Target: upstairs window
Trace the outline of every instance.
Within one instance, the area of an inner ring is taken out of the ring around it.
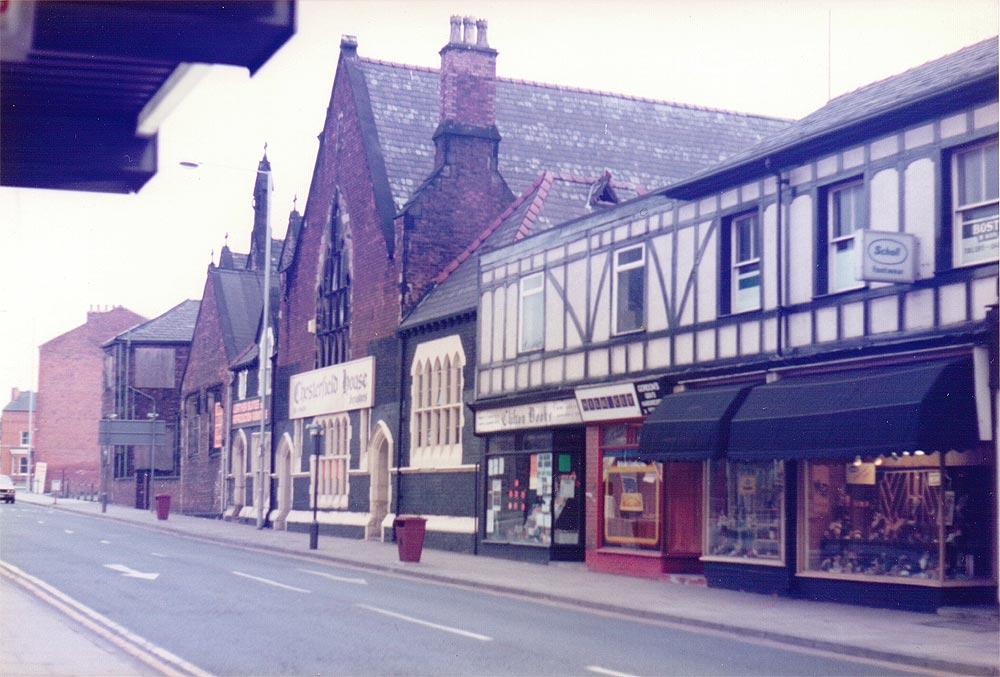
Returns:
[[[758,214],[752,213],[734,217],[731,224],[732,259],[731,312],[736,313],[760,309],[761,305],[761,240]]]
[[[24,447],[30,444],[30,431],[20,431],[20,446]]]
[[[826,254],[828,277],[827,293],[834,293],[860,287],[863,283],[857,279],[857,249],[856,236],[865,226],[866,216],[863,184],[860,180],[831,187],[827,193],[826,210],[828,244]]]
[[[237,373],[237,377],[236,400],[244,400],[247,396],[247,370],[242,370]]]
[[[527,352],[542,349],[544,339],[544,280],[542,272],[524,277],[520,282],[520,307],[519,344],[520,352]]]
[[[998,226],[998,144],[995,140],[954,153],[952,157],[952,205],[953,209],[952,228],[952,240],[954,266],[964,266],[987,262],[995,262],[1000,254],[1000,230]]]
[[[645,253],[643,245],[639,245],[614,252],[614,277],[613,288],[614,330],[616,334],[626,333],[643,329],[645,325]]]
[[[351,316],[350,301],[352,264],[350,239],[345,234],[340,213],[335,200],[327,235],[323,263],[323,270],[318,293],[316,320],[317,350],[317,367],[323,367],[347,361],[349,352],[349,332]]]

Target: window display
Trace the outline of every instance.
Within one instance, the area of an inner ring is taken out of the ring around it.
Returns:
[[[652,549],[658,549],[660,540],[663,473],[661,464],[627,460],[620,458],[604,457],[604,541],[609,544]]]
[[[552,517],[552,452],[491,457],[487,460],[487,478],[486,539],[490,541],[547,546],[551,543]]]
[[[708,505],[705,555],[710,557],[747,559],[779,563],[784,560],[783,540],[784,536],[784,465],[782,461],[742,462],[711,461],[708,482]]]
[[[975,497],[988,495],[989,475],[974,467],[941,467],[938,454],[878,458],[873,462],[809,462],[806,473],[806,555],[804,565],[807,570],[837,575],[859,575],[930,581],[988,578],[992,575],[992,558],[987,532],[989,506],[979,506]],[[945,564],[942,569],[942,541]]]

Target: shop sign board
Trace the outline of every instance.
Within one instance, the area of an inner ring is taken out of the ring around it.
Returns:
[[[241,427],[259,423],[261,420],[261,399],[257,397],[233,403],[232,409],[231,424],[234,427]]]
[[[859,249],[858,280],[906,283],[916,281],[919,259],[919,242],[913,234],[878,231],[865,229],[860,232],[861,245]]]
[[[531,404],[476,411],[475,428],[477,434],[489,433],[531,428],[578,424],[582,423],[579,406],[574,398]]]
[[[374,383],[374,357],[367,357],[352,361],[293,375],[290,382],[289,393],[289,419],[300,419],[325,414],[331,414],[360,409],[369,408],[373,405]]]
[[[621,384],[581,388],[576,389],[575,393],[582,420],[586,422],[636,418],[641,415],[638,398],[634,384],[630,382]]]
[[[635,388],[639,401],[639,407],[643,416],[647,416],[653,412],[659,405],[663,397],[667,392],[666,383],[666,379],[661,378],[652,380],[636,381]]]

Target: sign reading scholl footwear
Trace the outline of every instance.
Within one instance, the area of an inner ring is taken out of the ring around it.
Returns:
[[[919,261],[919,241],[911,234],[870,230],[861,230],[860,235],[859,262],[858,280],[906,283],[916,281]]]

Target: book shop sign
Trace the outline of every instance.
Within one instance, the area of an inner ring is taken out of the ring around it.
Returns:
[[[489,433],[531,428],[578,424],[582,422],[576,399],[566,399],[532,404],[476,411],[475,427],[477,434]]]
[[[367,408],[373,405],[374,357],[368,357],[291,376],[289,396],[289,418],[295,419]]]

